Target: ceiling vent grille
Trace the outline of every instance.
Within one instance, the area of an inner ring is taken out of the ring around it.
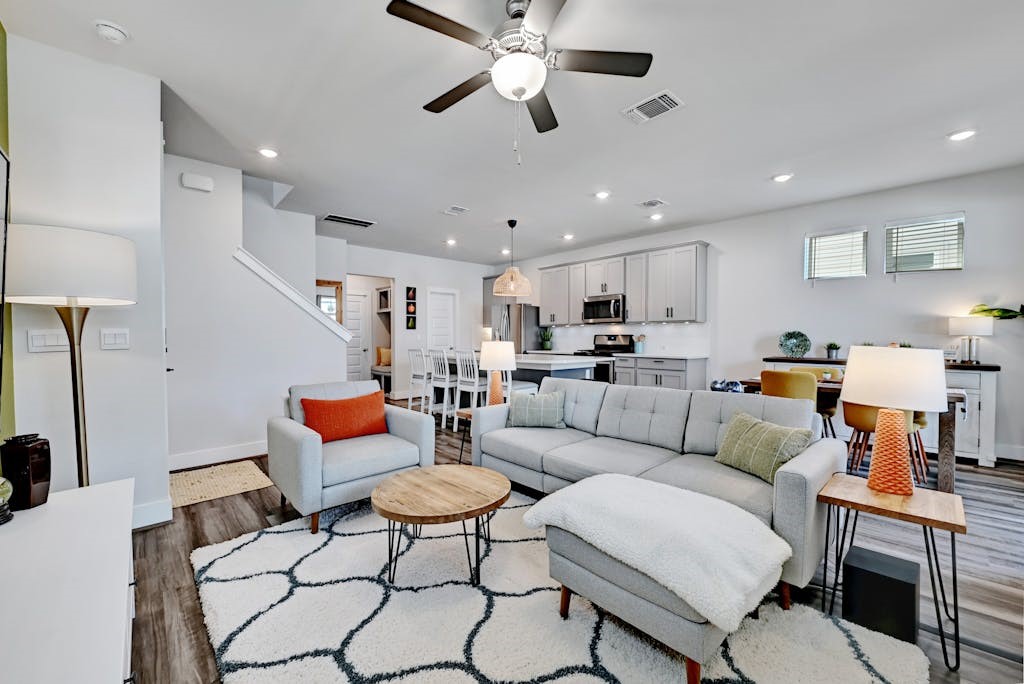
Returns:
[[[369,228],[377,223],[374,221],[366,220],[343,216],[336,214],[327,214],[322,219],[323,221],[361,228]]]
[[[666,205],[667,203],[660,199],[655,198],[645,201],[639,203],[638,206],[643,208],[650,209],[655,209]]]
[[[442,211],[442,213],[452,216],[459,216],[467,213],[470,209],[457,205],[453,205]]]
[[[685,105],[682,100],[666,89],[649,97],[622,111],[624,117],[637,124],[646,123],[652,119]]]

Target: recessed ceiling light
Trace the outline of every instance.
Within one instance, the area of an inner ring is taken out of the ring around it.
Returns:
[[[603,190],[595,193],[595,197],[600,200],[606,200],[610,195],[610,191]]]
[[[572,234],[565,234],[562,236],[563,240],[569,241],[573,240],[575,236]]]
[[[783,183],[787,182],[793,178],[795,174],[789,173],[781,173],[783,174],[778,174],[772,177],[772,180],[777,183]]]
[[[650,214],[649,218],[654,221],[658,221],[662,220],[663,216],[664,215],[660,213]]]
[[[445,243],[449,246],[455,246],[457,243],[455,239],[447,239]]]
[[[113,44],[121,44],[128,40],[130,36],[126,29],[115,23],[107,20],[96,20],[94,23],[94,28],[98,36],[104,40]]]
[[[948,134],[947,138],[952,141],[957,142],[964,141],[974,137],[978,131],[971,129],[966,129],[964,130],[958,131]]]
[[[501,254],[506,256],[510,254],[511,252],[511,250],[507,248],[504,248],[501,250]]]
[[[278,157],[278,153],[276,150],[269,148],[259,148],[259,153],[266,158],[271,159]]]

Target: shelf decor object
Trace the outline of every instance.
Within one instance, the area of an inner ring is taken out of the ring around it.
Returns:
[[[92,231],[42,225],[10,225],[7,246],[7,301],[11,303],[54,306],[66,331],[70,345],[71,380],[74,412],[79,486],[88,486],[89,481],[81,342],[85,320],[91,307],[124,306],[136,303],[137,272],[135,243],[126,238]]]
[[[994,331],[994,318],[990,316],[969,315],[950,317],[948,321],[950,335],[963,338],[961,345],[962,362],[975,364],[979,363],[978,352],[981,336],[991,336]]]
[[[510,264],[503,274],[496,279],[493,286],[493,295],[507,297],[527,297],[532,296],[532,286],[530,282],[514,264],[514,229],[517,224],[517,220],[511,219],[507,222],[510,229],[511,240],[510,251]]]
[[[944,361],[941,349],[928,349],[851,346],[839,400],[879,408],[867,486],[876,491],[907,496],[914,494],[910,463],[905,411],[919,411],[943,413],[948,410]]]
[[[786,356],[793,358],[801,358],[807,354],[811,347],[811,342],[807,335],[799,331],[789,331],[782,334],[779,339],[779,350]]]
[[[488,405],[503,404],[502,371],[516,371],[515,345],[513,341],[486,341],[481,343],[481,350],[479,364],[481,370],[489,371],[489,378]]]

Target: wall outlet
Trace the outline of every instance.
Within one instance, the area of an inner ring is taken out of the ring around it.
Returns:
[[[125,328],[102,328],[100,331],[100,348],[104,350],[126,350],[130,349],[130,336],[129,329]]]
[[[36,329],[27,331],[28,345],[28,351],[32,353],[69,351],[69,344],[66,332],[62,329]]]

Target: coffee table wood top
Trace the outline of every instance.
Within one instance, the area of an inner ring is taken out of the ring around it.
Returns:
[[[464,465],[439,465],[403,471],[389,477],[379,484],[370,495],[373,509],[381,516],[396,522],[411,524],[436,524],[462,521],[483,515],[499,508],[510,497],[511,485],[507,477],[495,471],[483,467]]]
[[[867,479],[843,473],[834,474],[818,494],[817,500],[821,502],[948,531],[965,534],[967,530],[963,501],[959,495],[916,487],[912,496],[904,496],[878,492],[867,487]]]

